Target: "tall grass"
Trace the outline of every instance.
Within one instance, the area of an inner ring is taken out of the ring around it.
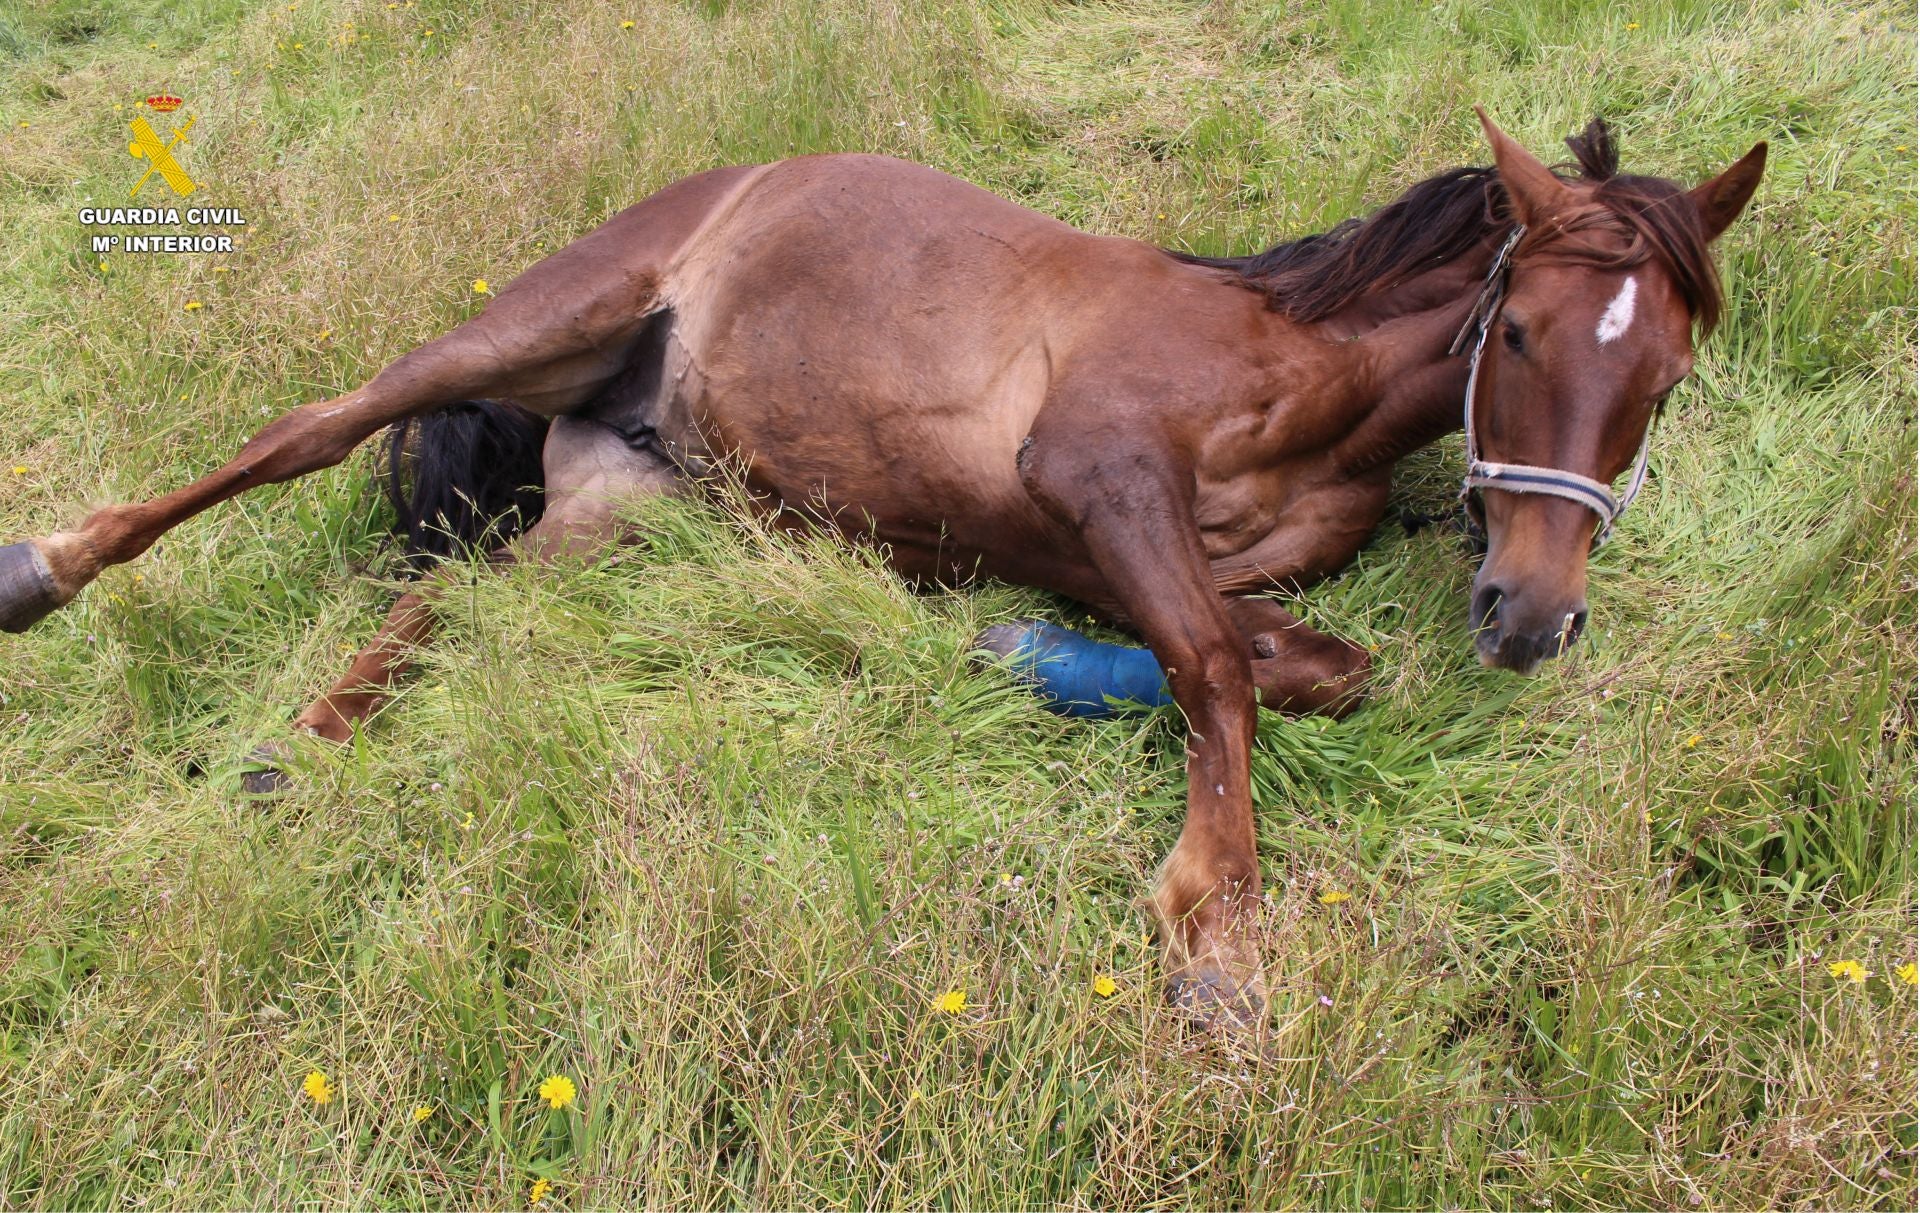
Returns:
[[[838,542],[772,535],[709,502],[644,506],[644,546],[595,563],[469,578],[417,680],[352,748],[302,751],[295,792],[268,805],[236,795],[238,760],[336,675],[393,590],[368,457],[195,519],[0,654],[0,1205],[10,1207],[521,1206],[545,1177],[544,1206],[1914,1207],[1915,961],[1914,22],[1906,6],[1652,0],[1645,3],[877,2],[36,2],[1,11],[0,539],[46,533],[94,503],[159,493],[207,469],[272,414],[352,385],[477,307],[472,280],[502,281],[655,187],[717,163],[853,148],[918,158],[1094,230],[1214,251],[1327,225],[1446,165],[1481,161],[1472,101],[1542,154],[1596,111],[1618,124],[1629,169],[1700,179],[1766,137],[1770,175],[1750,213],[1720,244],[1729,314],[1655,434],[1657,481],[1595,564],[1594,624],[1580,653],[1529,683],[1479,669],[1461,626],[1471,565],[1453,531],[1384,529],[1350,572],[1297,604],[1316,625],[1378,647],[1375,701],[1347,722],[1262,720],[1255,762],[1274,1009],[1264,1048],[1190,1036],[1160,1003],[1139,899],[1178,828],[1183,792],[1179,722],[1063,723],[963,654],[985,622],[1067,606],[1008,586],[919,595]],[[189,98],[204,200],[246,213],[245,248],[230,257],[92,257],[74,212],[125,196],[124,109],[163,84]],[[1445,443],[1403,467],[1397,503],[1444,510],[1461,456]],[[555,1072],[579,1082],[578,1104],[553,1112],[534,1091]],[[339,1092],[323,1106],[300,1094],[316,1068]]]

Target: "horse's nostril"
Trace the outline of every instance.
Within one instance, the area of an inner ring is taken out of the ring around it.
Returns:
[[[1567,628],[1561,629],[1561,653],[1565,653],[1580,637],[1580,633],[1586,630],[1586,610],[1568,610],[1567,615]]]
[[[1473,600],[1470,623],[1472,630],[1477,632],[1495,629],[1499,622],[1499,607],[1504,595],[1502,590],[1496,586],[1487,586],[1478,591]]]

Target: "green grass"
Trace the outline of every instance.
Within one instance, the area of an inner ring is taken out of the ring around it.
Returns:
[[[1007,586],[916,596],[859,551],[770,535],[710,503],[649,506],[645,547],[587,567],[473,578],[407,693],[349,751],[303,751],[298,791],[268,806],[235,794],[238,761],[337,674],[393,592],[369,457],[196,518],[29,634],[0,645],[0,1207],[520,1206],[549,1177],[547,1206],[937,1206],[1913,1208],[1916,993],[1893,973],[1915,957],[1915,29],[1909,6],[1747,2],[1127,3],[449,3],[34,0],[0,10],[0,402],[0,539],[47,533],[95,503],[160,493],[210,468],[272,414],[351,386],[475,308],[473,278],[502,282],[635,198],[702,167],[832,148],[886,151],[933,164],[1094,230],[1217,251],[1329,224],[1446,165],[1482,161],[1473,101],[1542,154],[1596,111],[1617,122],[1629,169],[1699,180],[1765,137],[1774,155],[1752,212],[1719,245],[1730,308],[1655,435],[1656,481],[1596,562],[1590,642],[1530,683],[1478,668],[1461,624],[1471,567],[1456,533],[1385,528],[1351,571],[1298,604],[1315,624],[1379,648],[1376,699],[1347,722],[1263,720],[1254,760],[1274,1008],[1266,1052],[1189,1035],[1160,1003],[1140,899],[1178,828],[1183,792],[1178,721],[1063,723],[963,655],[982,624],[1063,605]],[[92,258],[74,212],[125,197],[124,106],[165,84],[188,98],[205,201],[247,214],[245,249],[229,257]],[[1397,503],[1444,509],[1461,460],[1449,442],[1404,465]],[[551,1114],[534,1097],[547,1073],[578,1080],[579,1105]],[[299,1095],[314,1068],[340,1092],[323,1108]],[[964,986],[968,1011],[936,1016],[932,997]],[[1873,971],[1857,986],[1828,975],[1841,958]]]

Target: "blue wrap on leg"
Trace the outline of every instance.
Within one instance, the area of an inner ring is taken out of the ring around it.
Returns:
[[[1158,661],[1148,648],[1099,643],[1068,629],[1036,620],[1026,625],[1018,647],[1007,657],[1009,667],[1036,685],[1052,711],[1073,717],[1098,718],[1162,707],[1173,702]]]

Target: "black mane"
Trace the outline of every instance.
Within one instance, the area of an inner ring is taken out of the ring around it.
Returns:
[[[1236,257],[1214,257],[1163,249],[1178,261],[1234,273],[1245,287],[1265,294],[1272,309],[1302,324],[1327,318],[1377,288],[1388,287],[1463,255],[1490,235],[1513,225],[1508,196],[1491,166],[1452,169],[1415,184],[1400,197],[1364,218],[1348,219],[1325,232],[1282,243],[1260,253]],[[1569,181],[1591,186],[1589,219],[1624,228],[1629,240],[1626,252],[1611,255],[1576,249],[1568,252],[1615,266],[1635,265],[1654,254],[1668,270],[1702,329],[1711,330],[1721,310],[1720,288],[1698,214],[1682,187],[1662,178],[1618,175],[1618,153],[1606,122],[1596,117],[1581,134],[1566,138],[1578,173],[1562,171]]]
[[[1240,257],[1212,257],[1167,250],[1178,261],[1236,273],[1246,287],[1267,294],[1269,306],[1292,320],[1305,323],[1320,320],[1344,308],[1376,288],[1391,285],[1465,254],[1495,227],[1507,225],[1507,196],[1492,168],[1468,167],[1450,170],[1416,184],[1400,197],[1364,219],[1347,219],[1330,230],[1273,246],[1264,252]]]

